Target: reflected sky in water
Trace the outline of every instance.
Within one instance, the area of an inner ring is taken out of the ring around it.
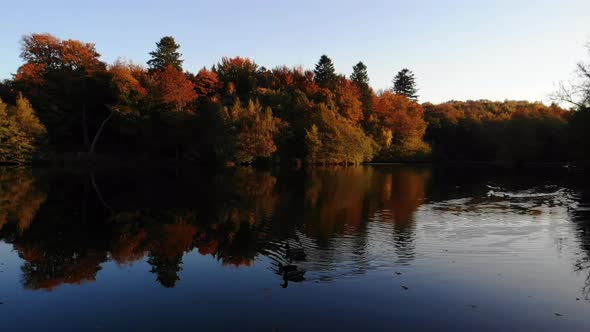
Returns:
[[[447,168],[420,166],[369,166],[365,167],[258,170],[247,168],[216,170],[202,168],[106,170],[0,168],[0,317],[4,328],[11,331],[26,330],[247,330],[266,331],[331,330],[587,330],[590,326],[590,233],[588,184],[582,174],[560,169]]]

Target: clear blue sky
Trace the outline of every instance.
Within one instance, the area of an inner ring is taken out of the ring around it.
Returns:
[[[388,88],[395,73],[406,66],[416,73],[421,101],[441,102],[452,99],[459,100],[484,98],[496,100],[513,99],[546,100],[558,81],[568,78],[577,62],[586,57],[584,45],[590,38],[590,0],[512,0],[476,1],[468,0],[368,1],[349,0],[319,1],[228,0],[222,1],[143,1],[105,0],[99,1],[23,0],[17,1],[3,1],[0,23],[0,78],[7,78],[20,66],[19,41],[22,35],[35,32],[47,32],[62,38],[71,38],[95,43],[104,61],[111,62],[120,56],[144,64],[157,39],[165,35],[173,35],[182,46],[186,70],[195,72],[203,66],[211,66],[223,56],[246,56],[269,68],[279,65],[300,65],[311,69],[322,53],[333,58],[337,71],[349,75],[354,64],[361,59],[368,67],[372,87],[379,89]]]

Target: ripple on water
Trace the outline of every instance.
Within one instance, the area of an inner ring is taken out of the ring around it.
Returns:
[[[327,244],[320,247],[302,233],[297,233],[297,240],[290,244],[300,246],[307,254],[305,265],[308,279],[335,280],[374,270],[393,270],[397,267],[415,264],[486,261],[491,263],[521,264],[541,261],[563,245],[577,245],[577,239],[570,236],[572,231],[568,215],[568,208],[575,200],[569,191],[551,186],[535,189],[511,192],[496,186],[490,186],[499,197],[470,197],[425,204],[420,207],[410,222],[398,223],[393,212],[386,209],[379,210],[368,217],[364,230],[360,233],[357,227],[344,226],[340,234],[331,238]]]

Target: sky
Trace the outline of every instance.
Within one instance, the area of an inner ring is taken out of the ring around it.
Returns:
[[[249,57],[268,69],[279,65],[298,66],[311,69],[323,53],[333,59],[337,72],[349,75],[357,62],[362,61],[367,65],[372,87],[377,90],[391,88],[393,76],[404,67],[415,72],[421,102],[439,102],[470,99],[550,101],[549,97],[560,81],[570,79],[577,62],[589,58],[584,45],[590,41],[590,0],[479,0],[420,0],[412,1],[332,0],[296,1],[263,0],[185,1],[177,0],[159,1],[141,0],[63,1],[22,0],[1,2],[0,7],[0,79],[10,78],[20,65],[20,40],[25,34],[47,32],[64,39],[70,38],[95,43],[103,61],[110,63],[121,57],[144,65],[160,37],[172,35],[181,46],[186,71],[196,72],[204,66],[209,67],[225,56]]]

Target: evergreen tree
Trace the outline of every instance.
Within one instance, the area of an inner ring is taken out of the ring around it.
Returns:
[[[353,68],[353,72],[351,75],[350,79],[358,85],[360,89],[361,86],[368,86],[369,82],[369,79],[366,64],[365,66],[363,62],[358,62]]]
[[[370,132],[372,119],[373,109],[373,92],[369,85],[369,79],[366,65],[362,62],[358,62],[353,68],[353,72],[351,76],[351,79],[355,84],[359,90],[360,94],[360,100],[362,104],[363,112],[363,126],[365,130]]]
[[[394,93],[404,95],[412,100],[416,101],[418,97],[417,92],[418,91],[416,87],[415,78],[413,72],[408,69],[404,68],[394,77],[393,84],[394,85],[392,90]]]
[[[170,65],[171,65],[180,71],[182,71],[182,62],[184,61],[179,58],[183,55],[177,51],[180,47],[180,45],[176,43],[173,37],[169,36],[162,37],[158,43],[156,43],[157,47],[155,51],[149,53],[152,57],[147,63],[152,71],[161,71]]]
[[[327,55],[322,55],[318,63],[316,64],[314,72],[315,76],[314,77],[315,82],[320,86],[326,88],[334,88],[337,80],[337,75],[336,77],[334,66],[331,59]]]

